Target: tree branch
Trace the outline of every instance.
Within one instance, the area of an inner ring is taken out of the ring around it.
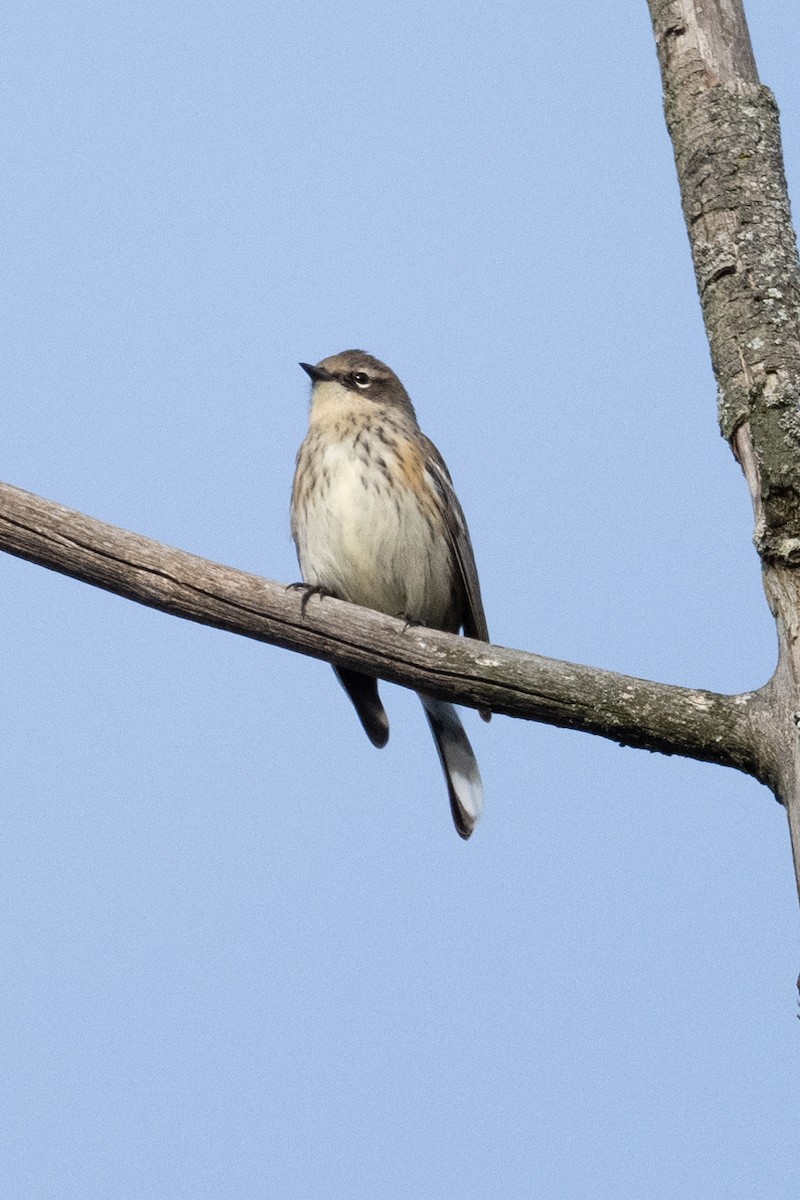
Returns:
[[[761,752],[764,724],[769,719],[768,694],[763,691],[730,696],[654,683],[595,668],[563,662],[417,627],[406,628],[400,620],[328,598],[312,597],[303,613],[302,594],[281,585],[154,542],[5,484],[0,484],[0,549],[164,612],[373,674],[466,705],[491,708],[495,712],[597,734],[623,744],[735,767],[770,782],[770,765]]]

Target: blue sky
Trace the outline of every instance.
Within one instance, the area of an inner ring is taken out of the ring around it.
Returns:
[[[0,562],[2,696],[0,863],[1,1194],[11,1197],[457,1198],[759,1198],[797,1195],[798,913],[784,814],[764,789],[742,775],[518,721],[464,716],[484,772],[486,815],[468,845],[454,835],[434,749],[415,696],[384,686],[393,735],[384,752],[372,749],[326,665],[170,618],[5,556]],[[737,692],[765,682],[775,662],[775,637],[761,589],[747,488],[715,422],[715,393],[661,106],[659,75],[645,1],[559,6],[322,3],[16,4],[3,11],[2,479],[197,554],[288,582],[298,574],[288,528],[288,492],[307,417],[308,381],[296,365],[357,345],[386,360],[406,383],[424,428],[445,455],[469,519],[494,641],[675,683]],[[747,7],[759,70],[781,105],[788,178],[796,208],[800,189],[799,22],[791,0],[750,0]]]

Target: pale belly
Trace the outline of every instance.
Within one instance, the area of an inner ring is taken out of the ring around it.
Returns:
[[[437,627],[453,627],[455,602],[453,594],[454,564],[448,540],[442,535],[436,536],[429,520],[415,500],[399,488],[389,486],[374,467],[367,472],[364,463],[340,446],[330,447],[325,456],[326,480],[306,503],[305,520],[295,520],[295,533],[300,563],[305,582],[325,587],[349,602]]]

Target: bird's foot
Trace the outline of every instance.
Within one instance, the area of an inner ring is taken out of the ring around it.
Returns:
[[[395,614],[396,618],[403,621],[403,626],[402,633],[406,633],[411,628],[423,626],[425,623],[418,619],[410,617],[408,614],[402,612]]]
[[[303,581],[299,581],[288,585],[286,590],[299,590],[303,592],[301,600],[301,616],[305,616],[306,607],[310,599],[313,595],[317,595],[321,598],[328,597],[336,598],[334,592],[322,585],[312,585],[308,584]]]

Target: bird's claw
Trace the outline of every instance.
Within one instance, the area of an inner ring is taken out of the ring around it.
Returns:
[[[335,594],[329,589],[321,585],[312,585],[308,584],[303,581],[299,581],[288,585],[286,590],[299,590],[303,592],[301,600],[301,616],[305,616],[306,607],[310,599],[313,595],[318,595],[321,599],[326,596],[335,598]]]

